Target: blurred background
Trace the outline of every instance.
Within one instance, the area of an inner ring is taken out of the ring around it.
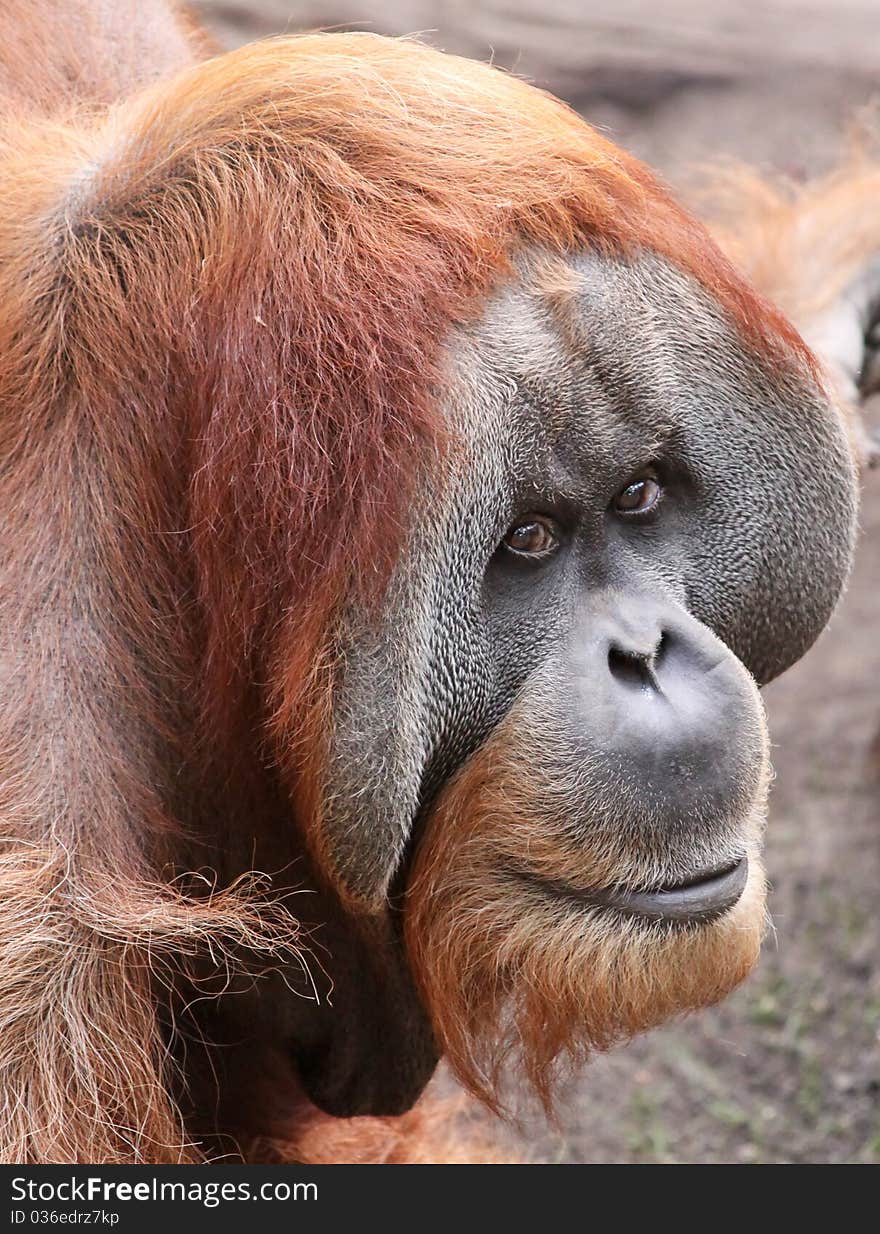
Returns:
[[[723,1006],[662,1030],[596,1062],[568,1088],[557,1129],[536,1120],[513,1146],[534,1160],[549,1162],[880,1162],[880,541],[880,472],[866,478],[861,550],[849,592],[829,630],[801,663],[766,691],[777,774],[767,843],[774,928],[757,973]],[[698,164],[730,156],[799,178],[820,173],[841,160],[853,124],[880,95],[880,0],[301,0],[194,0],[191,7],[227,48],[263,35],[321,27],[421,35],[442,49],[494,61],[555,92],[686,193]]]

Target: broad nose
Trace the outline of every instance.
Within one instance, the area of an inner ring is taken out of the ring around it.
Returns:
[[[673,601],[657,596],[616,591],[597,596],[584,613],[569,646],[570,675],[565,696],[574,749],[596,776],[618,786],[629,807],[651,828],[719,826],[756,793],[764,757],[764,736],[757,693],[742,665],[709,630]]]
[[[607,761],[628,782],[638,782],[660,816],[674,818],[708,809],[721,811],[724,800],[736,800],[747,784],[750,792],[763,756],[763,735],[756,693],[748,675],[728,649],[706,628],[680,606],[662,597],[609,591],[585,609],[570,648],[574,689],[569,698],[573,727],[588,760]]]

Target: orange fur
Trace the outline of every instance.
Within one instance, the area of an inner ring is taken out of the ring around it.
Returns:
[[[709,172],[701,203],[720,245],[763,294],[780,306],[815,350],[824,367],[827,385],[838,401],[856,459],[862,463],[876,458],[877,444],[869,440],[859,417],[859,356],[852,371],[842,371],[838,336],[841,322],[835,316],[861,274],[872,262],[880,268],[880,166],[876,154],[876,141],[862,140],[831,174],[803,183],[760,175],[746,166],[719,167]],[[863,324],[853,321],[851,328],[857,333]]]
[[[248,1144],[247,1155],[250,1160],[272,1163],[335,1164],[498,1164],[513,1163],[514,1158],[489,1139],[484,1129],[474,1123],[474,1114],[465,1097],[438,1097],[428,1094],[408,1113],[397,1118],[336,1119],[309,1108],[304,1109],[282,1138],[263,1137]]]
[[[869,155],[856,153],[828,175],[803,183],[760,175],[746,166],[715,170],[703,202],[715,239],[757,287],[803,330],[811,319],[829,307],[866,262],[880,252],[880,166]]]
[[[54,109],[67,109],[74,101],[88,106],[107,105],[126,94],[192,62],[195,56],[210,53],[211,41],[182,8],[169,0],[138,0],[134,5],[112,0],[7,0],[3,9],[3,38],[0,44],[0,110],[33,111],[44,114]]]

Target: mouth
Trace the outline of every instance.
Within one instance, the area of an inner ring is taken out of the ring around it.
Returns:
[[[620,888],[605,888],[585,890],[575,889],[566,884],[541,881],[541,886],[556,896],[567,899],[581,906],[603,908],[650,921],[674,925],[703,924],[714,920],[730,909],[739,901],[748,880],[748,858],[744,857],[723,867],[697,873],[685,881],[649,891],[632,891]]]

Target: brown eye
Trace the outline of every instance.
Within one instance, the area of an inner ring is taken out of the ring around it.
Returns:
[[[643,514],[652,510],[657,504],[662,494],[662,489],[657,479],[652,475],[642,475],[632,481],[616,495],[612,503],[614,510],[623,514]]]
[[[546,555],[556,548],[559,542],[558,533],[552,521],[542,516],[530,516],[512,525],[504,538],[503,544],[512,551],[523,555],[538,556]]]

